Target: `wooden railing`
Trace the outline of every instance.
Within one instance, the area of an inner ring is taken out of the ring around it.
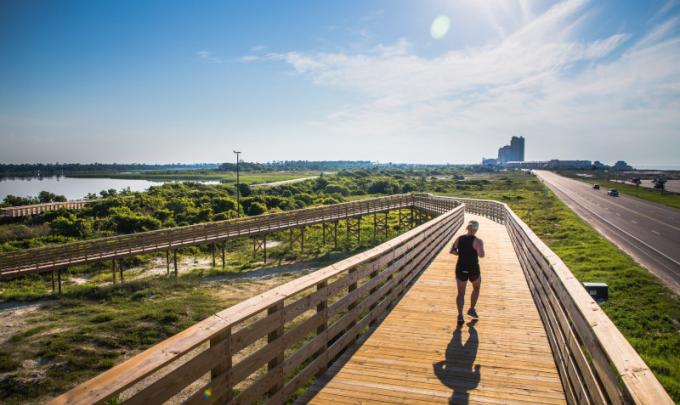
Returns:
[[[53,404],[86,404],[99,403],[120,395],[119,400],[131,404],[160,403],[177,395],[188,403],[251,403],[255,401],[278,404],[285,402],[318,375],[371,325],[387,312],[408,286],[452,237],[463,221],[463,207],[453,200],[438,199],[423,209],[445,213],[379,246],[249,299],[212,316],[64,394],[54,400]]]
[[[568,402],[572,404],[620,404],[625,403],[648,404],[673,404],[671,398],[639,355],[575,277],[564,263],[507,205],[496,201],[467,199],[452,197],[457,201],[464,203],[467,211],[484,215],[500,223],[505,223],[545,327]]]
[[[0,278],[14,277],[28,273],[49,271],[77,264],[83,264],[147,253],[176,249],[180,247],[214,243],[233,238],[264,234],[296,227],[349,218],[397,209],[415,207],[414,198],[410,193],[318,207],[263,215],[159,230],[69,243],[56,246],[21,250],[14,252],[0,253]],[[424,207],[422,209],[434,213],[433,208]],[[437,213],[443,212],[443,208],[439,207]]]
[[[82,209],[85,205],[97,200],[70,200],[72,201],[45,203],[26,205],[21,206],[0,208],[0,217],[10,217],[12,218],[38,214],[44,212],[62,209]]]
[[[672,400],[639,355],[563,263],[508,206],[500,202],[416,195],[412,203],[433,214],[444,212],[432,220],[384,244],[259,295],[218,313],[66,393],[55,400],[55,404],[81,404],[98,403],[117,396],[125,403],[158,403],[177,395],[190,403],[250,403],[256,401],[267,403],[283,403],[323,371],[369,326],[383,315],[463,223],[463,201],[466,210],[487,216],[506,225],[543,322],[568,402],[574,404],[636,403],[641,404],[672,404]]]

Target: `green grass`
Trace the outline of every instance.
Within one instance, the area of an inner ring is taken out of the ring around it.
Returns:
[[[674,208],[680,209],[680,194],[665,192],[662,194],[660,191],[640,186],[639,188],[633,185],[611,181],[603,179],[589,178],[590,179],[576,178],[579,180],[592,184],[599,184],[603,189],[616,188],[620,193],[632,196]]]
[[[108,172],[102,173],[98,172],[69,174],[68,177],[86,178],[84,177],[101,178],[132,179],[158,181],[188,181],[192,180],[199,181],[219,181],[225,183],[236,183],[236,172],[225,172],[214,170],[190,170],[188,171],[163,171],[133,172]],[[240,182],[250,184],[265,183],[296,179],[307,177],[318,176],[320,172],[300,171],[282,171],[280,172],[242,172],[240,175]]]
[[[609,284],[609,300],[601,305],[603,309],[649,366],[675,402],[680,402],[680,298],[662,285],[660,281],[584,222],[549,190],[533,177],[519,174],[509,174],[507,180],[499,179],[483,190],[460,193],[455,195],[500,200],[506,202],[565,263],[580,281],[599,281]],[[498,189],[496,185],[500,181],[510,189]]]
[[[225,303],[217,299],[209,288],[198,286],[190,276],[176,280],[158,278],[126,284],[123,288],[111,287],[72,291],[58,300],[44,303],[41,308],[29,315],[28,326],[0,346],[0,372],[9,372],[0,382],[0,391],[6,403],[24,403],[59,394],[68,388],[113,366],[123,355],[150,347],[155,343],[173,335],[222,308]]]
[[[65,282],[62,296],[51,295],[51,284],[48,276],[34,276],[0,282],[0,301],[40,305],[39,309],[26,315],[24,325],[6,341],[0,344],[0,402],[11,404],[42,402],[120,363],[123,359],[173,335],[214,313],[274,286],[297,277],[297,273],[283,273],[268,280],[241,280],[229,277],[262,266],[262,252],[253,260],[251,242],[247,239],[229,241],[226,270],[222,270],[218,253],[217,268],[201,267],[177,278],[160,276],[131,280],[138,269],[130,268],[126,271],[126,282],[122,287],[110,285],[110,270],[106,264],[75,267],[65,276],[87,274],[92,276],[84,286]],[[338,250],[333,249],[332,232],[327,234],[326,244],[322,243],[321,226],[307,227],[304,254],[297,243],[292,251],[286,240],[288,232],[272,235],[284,243],[268,249],[270,266],[293,262],[313,260],[309,267],[321,267],[338,261],[398,235],[397,212],[389,215],[390,228],[387,237],[381,232],[373,237],[373,223],[368,217],[362,223],[362,244],[347,239],[343,222],[338,229]],[[182,257],[189,255],[206,258],[207,249],[194,247],[183,251]],[[138,267],[148,266],[153,254],[135,258]],[[205,278],[212,276],[224,277],[224,281],[205,283]]]

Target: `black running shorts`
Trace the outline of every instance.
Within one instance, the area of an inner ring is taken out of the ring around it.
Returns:
[[[459,271],[457,268],[456,273],[456,278],[461,281],[465,282],[469,280],[469,281],[473,282],[477,280],[481,275],[479,269],[464,270],[460,269]]]

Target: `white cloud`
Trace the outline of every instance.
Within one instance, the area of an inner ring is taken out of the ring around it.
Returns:
[[[326,117],[320,117],[309,125],[320,130],[355,137],[376,136],[387,141],[416,134],[475,155],[473,161],[482,153],[490,155],[495,151],[456,142],[470,137],[502,140],[519,131],[529,137],[530,158],[575,157],[607,159],[626,158],[626,153],[652,157],[659,146],[649,143],[652,139],[668,143],[673,151],[680,149],[680,92],[680,40],[669,35],[678,22],[677,16],[654,25],[644,37],[635,41],[630,34],[622,32],[592,41],[583,41],[577,33],[591,16],[586,1],[563,1],[537,17],[526,3],[520,13],[527,22],[495,44],[447,52],[437,57],[427,58],[417,55],[412,44],[405,39],[358,53],[293,52],[268,54],[262,59],[287,63],[301,76],[320,86],[363,96],[364,102],[358,105],[344,106]],[[596,153],[584,151],[584,143],[602,146]]]
[[[222,63],[222,60],[216,57],[214,57],[210,51],[203,49],[196,52],[196,56],[201,60],[208,63]]]

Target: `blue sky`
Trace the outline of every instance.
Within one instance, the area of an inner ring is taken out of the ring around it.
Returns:
[[[527,137],[527,159],[599,159],[609,163],[622,158],[635,164],[680,165],[680,5],[678,1],[389,1],[333,2],[84,1],[50,2],[6,0],[0,3],[0,162],[219,162],[233,159],[231,150],[242,149],[244,160],[261,161],[295,159],[361,159],[402,162],[478,162],[482,156],[490,156],[514,134]],[[439,15],[451,22],[441,38],[432,38],[431,25]]]

